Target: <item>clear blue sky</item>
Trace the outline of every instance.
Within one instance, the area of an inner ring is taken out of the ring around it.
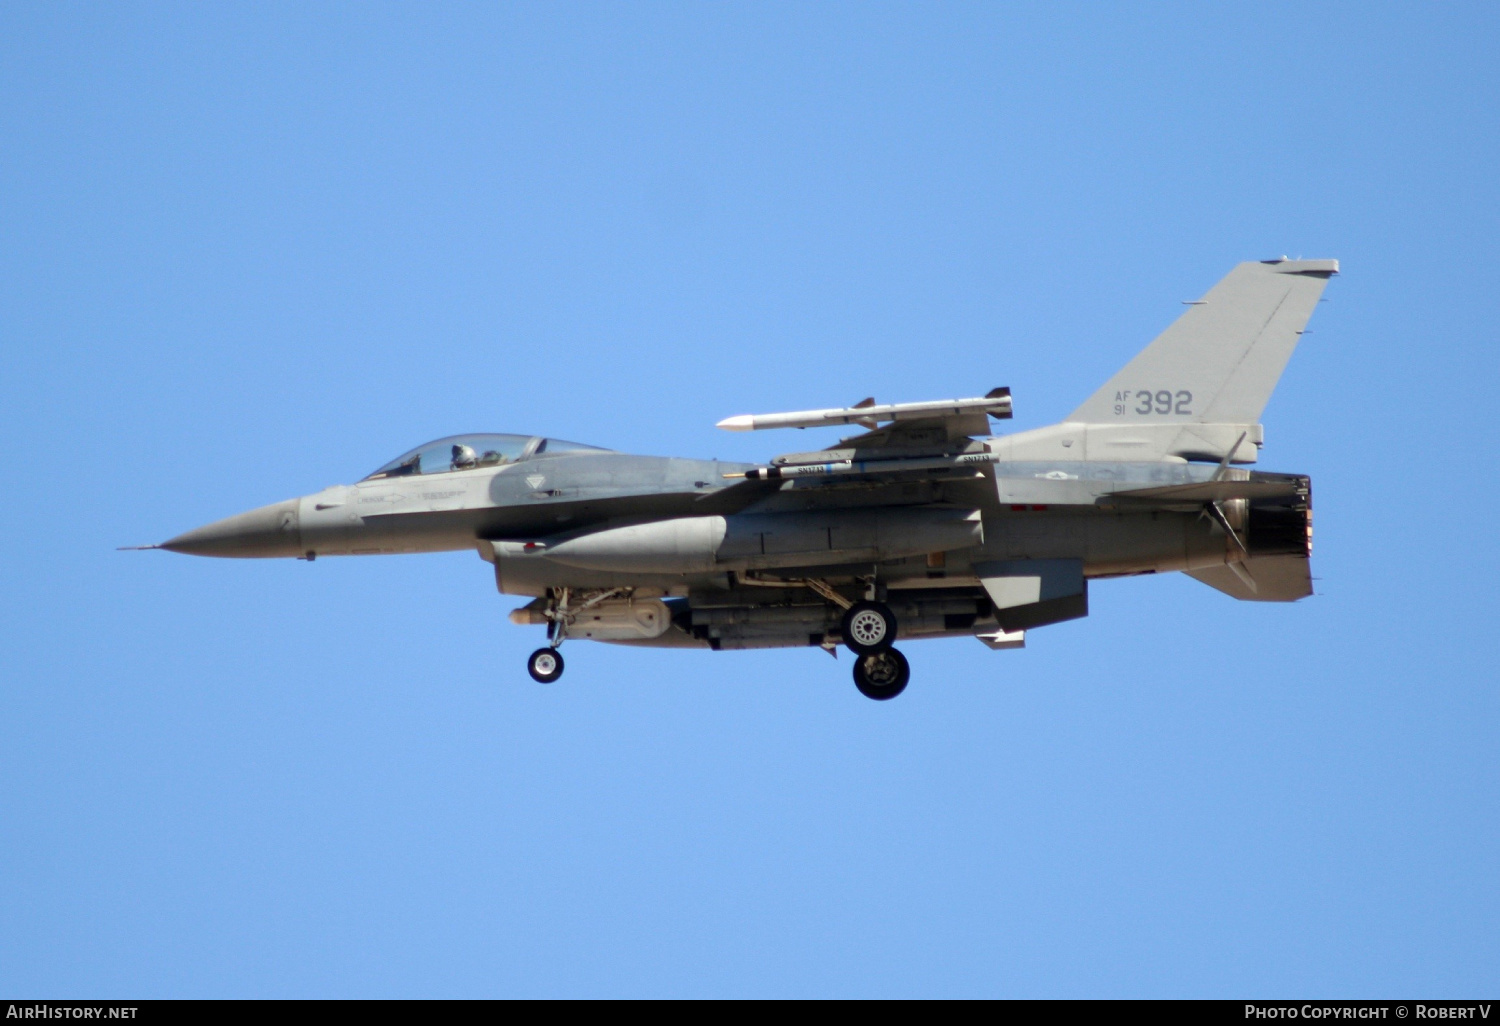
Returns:
[[[946,995],[1481,995],[1500,988],[1500,712],[1496,651],[1500,17],[1494,4],[1000,5],[996,4],[8,5],[0,9],[0,422],[10,459],[0,514],[0,992],[25,996]],[[245,563],[113,550],[364,474],[406,448],[454,431],[528,431],[657,454],[758,459],[814,440],[716,433],[727,414],[1015,390],[1018,429],[1058,420],[1236,262],[1285,254],[1344,262],[1267,413],[1263,467],[1314,476],[1319,595],[1289,607],[1239,604],[1182,576],[1096,584],[1089,619],[1036,631],[1020,654],[959,640],[908,645],[916,679],[897,702],[869,703],[822,652],[666,653],[574,644],[562,683],[537,687],[522,666],[540,631],[516,628],[476,554]]]

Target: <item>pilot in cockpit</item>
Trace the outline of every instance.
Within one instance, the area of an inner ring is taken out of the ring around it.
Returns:
[[[458,470],[470,469],[478,465],[478,456],[473,448],[465,444],[454,444],[451,448],[451,469]]]

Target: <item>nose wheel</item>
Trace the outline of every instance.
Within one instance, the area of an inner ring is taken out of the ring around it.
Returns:
[[[551,646],[534,651],[528,659],[528,671],[532,678],[540,683],[551,683],[560,678],[564,669],[564,660],[559,651]]]
[[[896,697],[904,690],[910,680],[910,669],[908,661],[898,650],[888,647],[881,652],[856,657],[853,674],[856,686],[862,694],[873,700],[884,701]]]

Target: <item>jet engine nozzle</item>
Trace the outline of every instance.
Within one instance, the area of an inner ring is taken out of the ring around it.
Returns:
[[[1246,513],[1246,541],[1249,553],[1253,557],[1276,555],[1294,555],[1310,557],[1312,546],[1312,504],[1310,479],[1304,476],[1294,479],[1297,485],[1295,493],[1278,499],[1251,500]]]

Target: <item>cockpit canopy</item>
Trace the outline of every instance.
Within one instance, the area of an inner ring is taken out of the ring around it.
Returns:
[[[387,463],[365,478],[369,480],[453,472],[484,467],[493,467],[539,456],[575,452],[605,452],[610,450],[557,439],[508,434],[470,434],[445,437],[423,445]]]

